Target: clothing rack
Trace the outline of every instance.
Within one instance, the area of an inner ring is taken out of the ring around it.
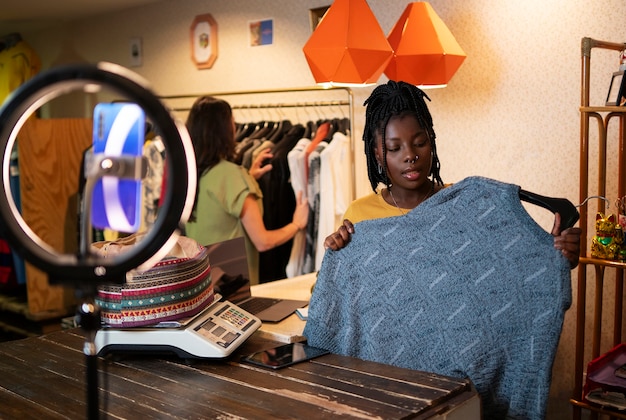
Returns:
[[[297,179],[292,181],[308,194],[310,212],[306,230],[299,233],[295,252],[290,242],[262,253],[259,257],[259,281],[268,281],[305,274],[314,270],[321,262],[320,257],[324,254],[320,238],[332,233],[329,226],[338,224],[337,204],[345,205],[356,197],[356,185],[353,96],[352,90],[346,87],[326,88],[315,87],[224,92],[199,93],[163,96],[162,100],[176,118],[186,121],[188,112],[199,97],[208,96],[216,97],[227,101],[233,110],[235,123],[261,123],[261,130],[273,127],[264,123],[290,121],[294,126],[301,125],[302,131],[298,128],[296,136],[302,136],[307,127],[309,134],[304,138],[287,137],[291,148],[308,139],[317,152],[314,159],[315,165],[309,167],[303,162],[297,173],[313,168],[308,179]],[[293,187],[289,165],[287,161],[285,143],[278,141],[276,151],[280,157],[274,163],[276,168],[261,179],[258,186],[272,199],[263,201],[265,224],[274,227],[283,226],[291,220],[291,212],[296,200],[290,193]],[[336,179],[340,188],[336,191],[330,186],[324,190],[328,199],[326,208],[322,206],[320,177],[331,176],[339,172],[343,174]],[[336,171],[321,169],[321,151],[327,145],[336,146],[334,154]],[[341,120],[341,129],[336,131],[339,135],[336,141],[331,137],[323,144],[326,134],[320,134],[329,129],[333,120]],[[258,138],[253,135],[240,140],[243,148],[254,143],[270,141],[264,137]],[[313,154],[310,148],[298,152],[304,159]],[[251,154],[245,151],[246,162],[242,163],[245,168],[250,164]],[[278,205],[280,199],[285,199],[284,206]],[[265,112],[273,108],[276,112]]]
[[[307,87],[261,90],[232,91],[161,96],[160,99],[166,103],[174,113],[184,113],[189,111],[194,100],[201,96],[214,96],[228,100],[233,110],[247,110],[264,109],[311,108],[315,109],[325,107],[331,108],[336,107],[348,107],[347,116],[349,120],[350,160],[352,178],[351,191],[352,199],[356,198],[355,144],[353,124],[354,120],[354,97],[352,89],[348,87],[336,87],[324,88],[323,87]],[[268,99],[272,97],[280,99],[273,101],[256,101],[252,98]],[[303,100],[301,96],[295,101],[291,99],[294,95],[303,94],[308,97]],[[230,102],[234,98],[243,98],[236,101]]]
[[[280,103],[265,103],[250,105],[234,105],[230,107],[233,109],[258,109],[281,108],[291,108],[327,106],[327,107],[338,106],[351,106],[351,101],[317,101],[313,102]],[[172,111],[178,112],[189,111],[191,107],[181,107],[177,108],[172,108]],[[210,96],[218,96],[220,95],[214,94]]]

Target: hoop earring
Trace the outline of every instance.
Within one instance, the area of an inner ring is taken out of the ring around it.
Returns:
[[[379,164],[381,163],[377,163],[377,169],[379,174],[382,175],[383,169],[381,165]]]

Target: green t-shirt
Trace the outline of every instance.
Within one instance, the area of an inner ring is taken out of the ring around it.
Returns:
[[[223,160],[201,176],[198,182],[198,197],[196,207],[196,221],[186,223],[186,235],[203,245],[207,245],[239,237],[245,237],[246,247],[251,284],[259,284],[259,254],[246,233],[241,221],[240,217],[246,197],[250,194],[255,196],[262,214],[263,211],[262,192],[258,184],[243,167],[228,161]]]

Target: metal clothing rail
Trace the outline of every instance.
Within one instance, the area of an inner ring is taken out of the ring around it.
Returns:
[[[332,87],[328,88],[316,87],[298,87],[296,88],[273,89],[265,90],[231,91],[161,96],[160,99],[167,103],[171,101],[190,99],[194,99],[203,96],[225,97],[268,96],[284,94],[286,95],[308,93],[315,95],[327,96],[333,93],[345,94],[345,98],[340,99],[322,100],[317,101],[311,100],[303,100],[300,96],[298,101],[290,101],[264,102],[244,105],[238,104],[231,104],[232,109],[269,109],[319,107],[348,106],[350,155],[350,162],[352,178],[351,191],[351,199],[356,198],[355,142],[353,125],[354,121],[354,97],[352,89],[348,87]],[[180,107],[172,106],[171,110],[177,112],[188,111],[190,107]]]
[[[328,106],[349,106],[350,112],[349,119],[353,121],[353,103],[354,101],[352,89],[345,87],[333,87],[329,88],[313,87],[302,87],[300,88],[292,88],[264,90],[235,91],[191,94],[162,96],[160,98],[164,101],[196,98],[202,96],[213,96],[217,97],[234,96],[262,95],[277,94],[286,94],[306,92],[315,92],[320,93],[342,91],[346,93],[347,99],[343,100],[315,101],[291,102],[263,103],[243,106],[241,105],[232,105],[233,109],[256,108],[288,108],[305,107]],[[190,108],[171,108],[175,111],[182,111],[187,110]]]
[[[273,103],[267,103],[243,105],[231,105],[231,109],[259,109],[282,108],[290,108],[311,107],[326,106],[330,107],[335,106],[351,106],[351,101],[339,101],[335,100],[333,101],[323,101],[307,102],[285,103],[281,102]],[[188,111],[192,107],[173,107],[172,111]],[[211,95],[215,97],[219,95]]]
[[[258,90],[236,91],[217,92],[202,94],[188,94],[176,95],[160,96],[164,99],[178,99],[196,97],[205,95],[216,96],[252,95],[261,94],[289,93],[302,92],[324,92],[337,91],[341,90],[346,92],[351,100],[353,97],[352,89],[348,87],[336,86],[327,88],[314,86],[309,87],[284,88],[280,89]]]

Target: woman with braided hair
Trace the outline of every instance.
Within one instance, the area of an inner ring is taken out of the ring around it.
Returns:
[[[440,164],[437,152],[432,118],[425,101],[430,99],[422,90],[406,82],[391,80],[387,83],[376,87],[364,104],[366,108],[366,119],[363,137],[369,179],[374,192],[351,203],[344,216],[344,221],[337,231],[325,239],[324,246],[333,250],[339,250],[347,245],[355,228],[353,224],[365,220],[404,215],[446,187],[440,176]],[[572,268],[578,264],[580,245],[580,228],[570,228],[560,231],[560,216],[557,212],[551,233],[554,237],[554,245],[569,261]],[[380,183],[385,186],[379,189]]]

